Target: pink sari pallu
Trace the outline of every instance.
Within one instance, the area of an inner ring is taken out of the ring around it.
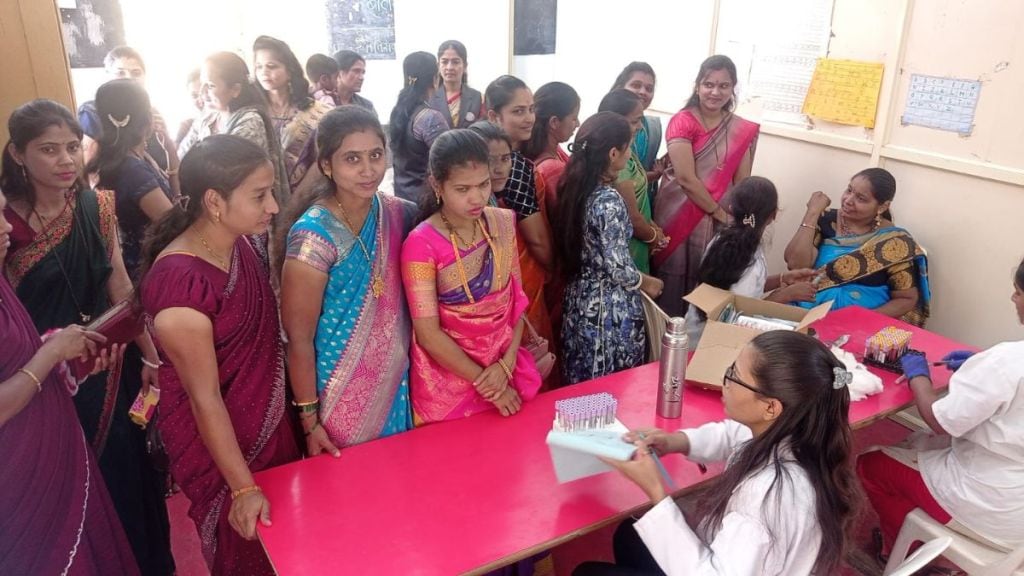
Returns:
[[[696,174],[714,200],[720,202],[730,188],[734,177],[747,152],[754,144],[759,132],[759,125],[732,114],[728,115],[715,130],[706,133],[699,122],[688,109],[678,112],[684,124],[699,134],[691,140],[694,157]],[[668,246],[651,257],[655,265],[660,266],[685,242],[701,221],[708,216],[697,204],[689,200],[676,178],[673,167],[669,164],[663,176],[653,211],[653,219],[671,239]],[[671,132],[665,135],[670,143],[677,137]]]
[[[437,316],[442,330],[475,362],[483,367],[494,364],[508,348],[516,327],[529,305],[519,279],[513,214],[505,209],[487,208],[484,214],[497,254],[493,253],[488,243],[482,241],[466,250],[460,251],[460,258],[467,277],[464,283],[450,240],[426,222],[420,224],[409,236],[403,248],[403,276],[413,318]],[[449,371],[436,362],[414,337],[412,350],[411,391],[413,410],[419,424],[463,417],[494,408],[493,404],[478,394],[472,382]],[[511,384],[524,400],[534,398],[540,386],[541,379],[531,353],[523,343],[529,338],[525,331],[517,353]]]

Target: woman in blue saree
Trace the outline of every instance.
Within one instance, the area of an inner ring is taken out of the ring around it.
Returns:
[[[831,201],[823,192],[815,192],[808,202],[807,211],[796,233],[785,250],[785,259],[790,269],[813,267],[819,271],[816,281],[817,293],[816,302],[800,304],[806,308],[831,300],[835,309],[857,305],[922,327],[929,316],[930,293],[927,275],[927,254],[907,230],[892,224],[889,208],[895,195],[896,181],[890,173],[880,168],[870,168],[855,174],[842,196],[839,209],[828,209]]]
[[[317,136],[318,166],[327,181],[315,196],[294,203],[295,215],[301,214],[291,227],[288,235],[281,293],[283,326],[288,336],[289,376],[306,439],[307,453],[312,456],[324,451],[337,455],[338,449],[411,429],[412,419],[409,401],[409,353],[411,322],[403,290],[399,259],[403,240],[412,226],[415,208],[410,202],[377,191],[386,169],[385,137],[377,118],[364,108],[348,105],[333,109],[321,119]]]

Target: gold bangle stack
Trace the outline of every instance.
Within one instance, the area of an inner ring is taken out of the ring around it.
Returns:
[[[506,374],[510,383],[513,377],[512,375],[512,371],[509,366],[504,360],[503,358],[499,358],[497,361],[500,366]]]

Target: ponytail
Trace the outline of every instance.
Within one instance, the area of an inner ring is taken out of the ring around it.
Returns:
[[[267,153],[255,143],[240,137],[231,135],[212,135],[193,146],[181,161],[179,171],[181,194],[177,204],[149,228],[142,249],[139,280],[143,279],[161,252],[176,238],[185,232],[192,224],[205,215],[204,197],[208,190],[213,190],[227,200],[252,172],[270,162]]]
[[[625,149],[629,145],[632,134],[628,123],[623,116],[610,112],[599,112],[586,120],[580,128],[570,149],[572,153],[557,187],[558,210],[565,232],[557,235],[555,245],[565,279],[570,279],[580,272],[588,200],[602,181],[609,167],[609,154],[612,148]]]
[[[731,211],[733,218],[729,224],[719,232],[713,243],[707,248],[700,265],[698,275],[699,281],[724,290],[730,290],[751,264],[763,237],[765,229],[776,213],[778,204],[777,190],[771,181],[763,177],[751,176],[739,183],[732,191]],[[706,317],[704,311],[698,311],[702,320]]]
[[[438,75],[438,67],[436,58],[429,53],[420,51],[409,54],[403,61],[403,87],[398,96],[396,104],[392,111],[390,118],[390,127],[391,145],[396,153],[405,153],[410,143],[408,141],[409,124],[413,122],[416,111],[426,105],[425,101],[433,88]]]

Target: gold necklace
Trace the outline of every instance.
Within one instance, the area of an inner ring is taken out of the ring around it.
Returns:
[[[461,258],[460,251],[456,242],[457,233],[447,220],[443,213],[440,213],[442,219],[450,231],[449,238],[451,243],[464,292],[467,298],[470,303],[475,303],[475,299],[469,286],[468,277]],[[491,250],[495,269],[494,275],[496,287],[501,277],[501,254],[483,224],[483,218],[477,219],[477,224]],[[476,236],[476,227],[474,227],[474,240]]]
[[[370,253],[362,239],[360,233],[356,230],[339,200],[334,196],[333,198],[340,212],[344,223],[355,238],[368,263],[371,267],[371,291],[374,297],[378,298],[382,295],[384,288],[384,284],[380,272],[373,259],[371,258]],[[380,226],[378,222],[377,233],[378,231],[378,248],[381,244],[380,239]]]
[[[845,219],[840,212],[837,217],[839,225],[839,232],[841,236],[861,235],[876,231],[880,223],[876,220],[872,228],[863,233],[855,233],[848,225]]]
[[[465,249],[468,249],[475,244],[477,236],[477,227],[472,227],[473,234],[470,243],[467,243],[458,231],[446,217],[443,211],[439,211],[439,214],[443,222],[449,231],[449,235],[452,235],[459,240]]]
[[[213,257],[217,262],[220,268],[225,271],[229,271],[229,267],[222,257],[215,253],[209,245],[204,237],[198,230],[194,229],[194,230],[200,241],[211,257]]]

